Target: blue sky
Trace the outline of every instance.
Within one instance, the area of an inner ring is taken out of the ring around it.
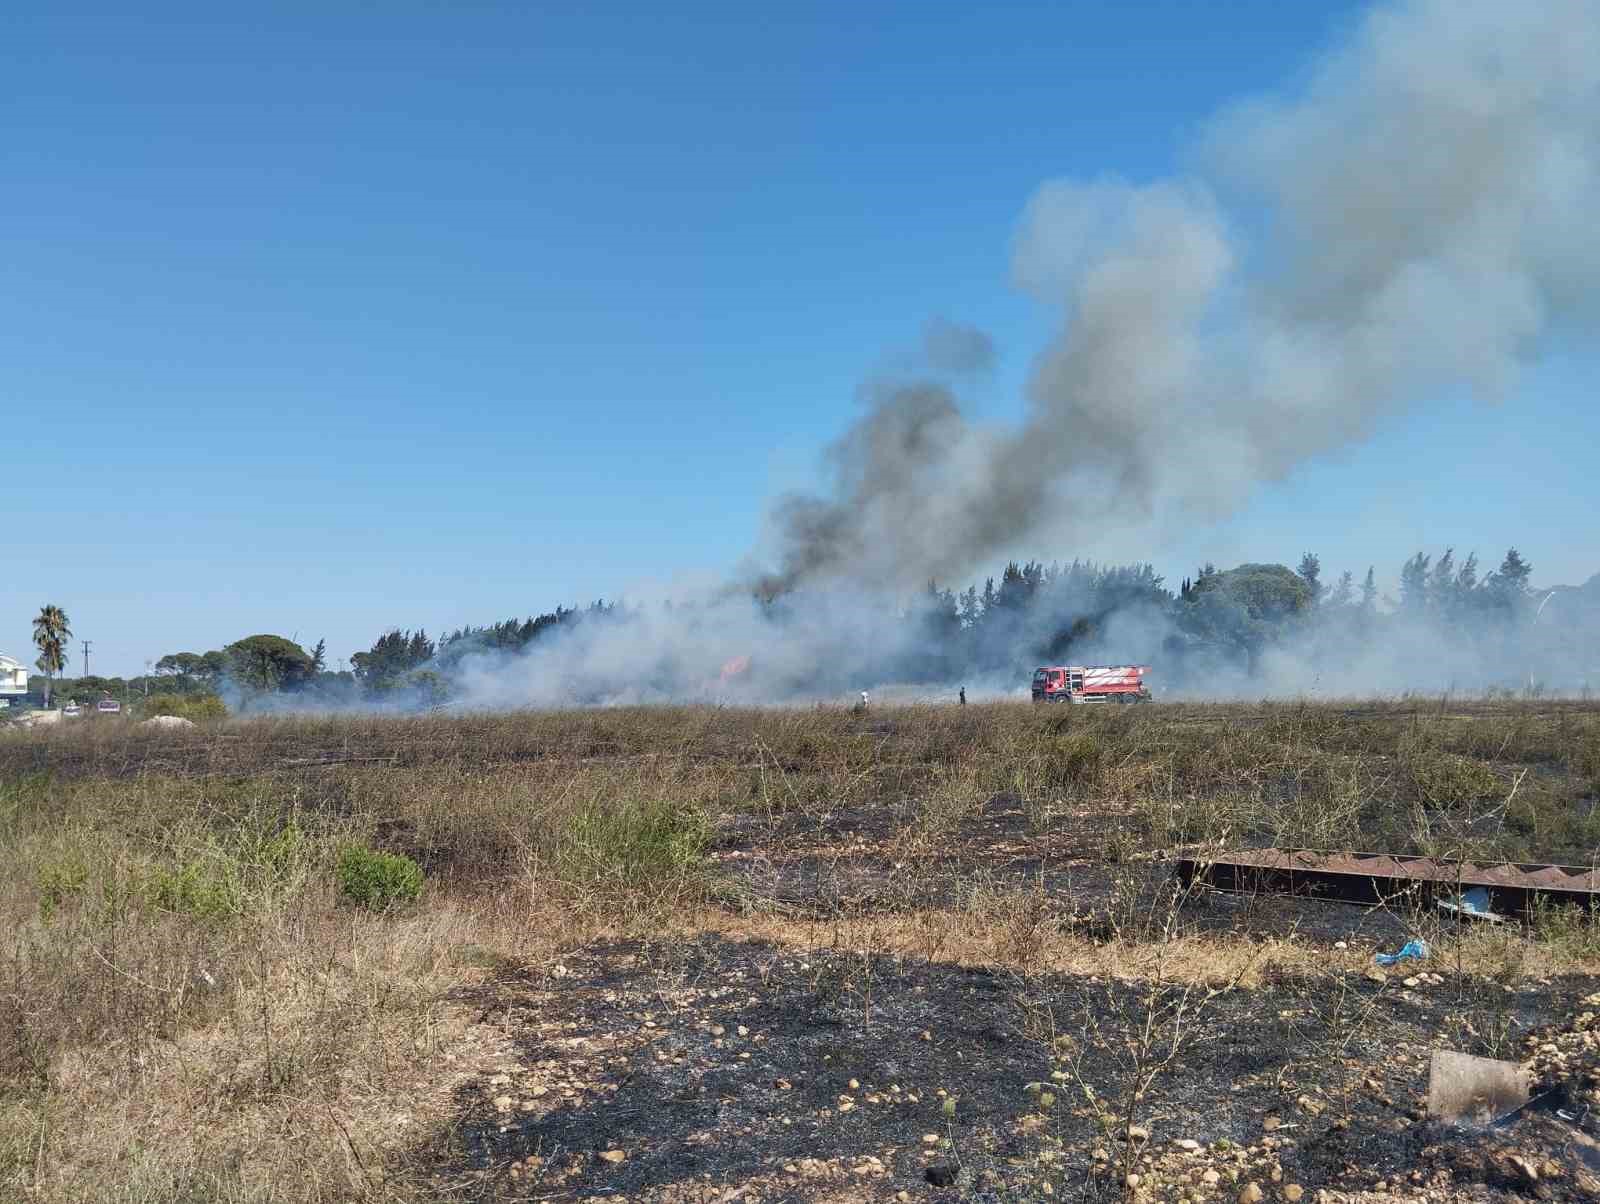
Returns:
[[[38,605],[58,602],[93,645],[95,671],[133,673],[166,651],[210,648],[261,630],[327,641],[337,661],[394,624],[442,629],[619,593],[680,573],[725,573],[752,545],[773,492],[815,481],[818,452],[857,414],[856,383],[938,315],[983,326],[1000,347],[999,373],[972,398],[977,413],[1001,420],[1021,413],[1022,381],[1053,320],[1009,285],[1009,245],[1024,203],[1043,180],[1115,172],[1138,182],[1170,174],[1220,104],[1300,80],[1318,53],[1360,16],[1358,5],[1248,1],[1219,8],[1182,3],[939,6],[277,4],[245,16],[230,6],[41,6],[9,20],[0,82],[0,410],[7,464],[0,648],[21,655]],[[1376,562],[1385,582],[1413,549],[1476,548],[1491,563],[1515,542],[1543,581],[1580,581],[1600,569],[1591,523],[1600,487],[1575,449],[1600,445],[1584,353],[1555,354],[1498,407],[1434,398],[1366,444],[1307,465],[1228,522],[1117,556],[1152,560],[1174,580],[1200,561],[1286,560],[1316,549],[1331,573]]]

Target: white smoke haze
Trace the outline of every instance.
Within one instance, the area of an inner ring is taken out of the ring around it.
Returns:
[[[626,704],[677,700],[751,702],[795,696],[803,687],[844,689],[854,680],[849,675],[863,648],[879,647],[891,628],[857,597],[814,594],[791,616],[778,620],[751,598],[717,593],[666,606],[643,607],[618,620],[587,620],[544,636],[523,655],[468,654],[453,673],[466,706],[568,705],[578,703]],[[723,668],[757,652],[748,669],[722,677]]]
[[[905,606],[932,579],[961,586],[1017,546],[1072,552],[1119,531],[1132,549],[1171,534],[1170,523],[1218,520],[1308,459],[1366,439],[1384,419],[1461,394],[1512,404],[1521,373],[1554,335],[1592,329],[1600,304],[1600,5],[1591,0],[1418,0],[1375,8],[1355,35],[1322,63],[1300,95],[1246,101],[1214,118],[1185,176],[1141,185],[1113,178],[1045,182],[1024,206],[1011,255],[1015,285],[1062,315],[1058,333],[1032,362],[1023,421],[1012,427],[971,422],[958,392],[995,362],[989,336],[940,318],[927,327],[917,374],[888,374],[864,386],[869,409],[827,452],[828,492],[779,498],[748,579],[671,609],[649,606],[625,624],[582,624],[539,641],[525,656],[469,657],[458,674],[469,706],[702,698],[742,701],[836,695],[927,662]],[[1334,681],[1303,648],[1267,648],[1249,675],[1222,666],[1204,680],[1211,696],[1320,692],[1333,696],[1472,686],[1514,678],[1503,657],[1570,680],[1588,669],[1486,639],[1466,643],[1423,625],[1386,646],[1370,642],[1341,662]],[[1072,659],[1162,662],[1174,633],[1169,617],[1142,610],[1100,616],[1094,643],[1073,647]],[[1014,665],[966,682],[970,692],[1025,690]],[[720,667],[739,656],[753,657],[748,672],[719,680]]]
[[[1151,683],[1159,700],[1343,699],[1537,690],[1547,696],[1585,696],[1600,683],[1600,579],[1599,574],[1584,590],[1572,592],[1589,610],[1556,623],[1505,624],[1488,617],[1451,622],[1432,614],[1363,616],[1354,608],[1315,610],[1263,643],[1254,658],[1188,637],[1172,607],[1134,602],[1098,615],[1068,599],[1027,612],[1012,626],[962,634],[963,651],[941,672],[942,647],[926,638],[915,608],[903,612],[888,596],[851,590],[805,592],[775,609],[720,593],[695,602],[641,608],[619,619],[588,620],[547,633],[522,653],[468,653],[451,669],[453,706],[467,710],[691,702],[737,705],[850,703],[866,689],[875,703],[952,701],[963,686],[970,702],[1028,697],[1028,673],[1036,663],[1142,663],[1154,666]],[[1051,634],[1091,616],[1096,625],[1059,658],[1043,653]],[[392,708],[411,709],[416,701],[400,695]]]

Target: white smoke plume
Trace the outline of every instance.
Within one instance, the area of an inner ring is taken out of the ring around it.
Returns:
[[[1600,203],[1600,7],[1591,0],[1420,0],[1375,9],[1352,42],[1323,63],[1302,96],[1245,103],[1215,119],[1187,177],[1139,186],[1113,179],[1047,182],[1028,203],[1013,250],[1016,283],[1063,314],[1060,333],[1038,357],[1029,380],[1027,418],[1015,429],[982,429],[967,422],[949,385],[918,381],[880,389],[874,408],[831,449],[837,480],[828,496],[787,498],[778,505],[778,584],[829,579],[898,587],[959,576],[1024,539],[1069,548],[1109,526],[1149,535],[1180,516],[1223,515],[1305,459],[1367,436],[1380,418],[1468,387],[1484,398],[1504,398],[1552,330],[1594,320],[1600,279],[1600,241],[1592,231]]]
[[[645,611],[628,624],[579,626],[518,657],[469,658],[462,669],[468,700],[485,704],[712,696],[763,700],[860,685],[851,667],[901,665],[920,656],[915,629],[896,614],[902,600],[932,579],[960,583],[1017,546],[1068,551],[1114,531],[1132,546],[1227,513],[1308,458],[1366,438],[1381,420],[1415,406],[1513,398],[1520,373],[1554,336],[1593,328],[1600,300],[1600,5],[1593,0],[1408,0],[1375,8],[1350,40],[1325,58],[1300,94],[1248,100],[1213,118],[1180,177],[1143,184],[1111,178],[1045,182],[1024,206],[1011,257],[1016,286],[1060,313],[1059,331],[1031,365],[1024,420],[1014,426],[977,424],[964,414],[959,390],[990,367],[995,349],[983,333],[942,320],[928,326],[920,371],[868,384],[869,410],[828,450],[829,490],[779,499],[771,511],[772,538],[745,581],[697,607]],[[1157,659],[1171,627],[1152,615],[1101,616],[1113,659]],[[1436,659],[1422,681],[1415,662],[1374,650],[1361,688],[1441,688],[1457,680],[1457,665]],[[1356,693],[1353,681],[1325,682],[1280,647],[1256,667],[1271,680],[1237,683],[1244,694],[1285,689]],[[749,595],[807,599],[780,622]],[[716,668],[752,652],[751,668],[720,679]]]

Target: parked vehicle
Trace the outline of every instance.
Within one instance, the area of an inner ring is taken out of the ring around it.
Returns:
[[[1110,702],[1127,703],[1151,701],[1153,696],[1144,680],[1150,666],[1134,665],[1116,666],[1043,666],[1036,669],[1032,678],[1031,695],[1034,702],[1081,704]]]

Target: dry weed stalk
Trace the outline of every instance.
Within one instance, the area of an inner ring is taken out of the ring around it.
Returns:
[[[1106,1142],[1114,1147],[1114,1189],[1126,1199],[1134,1198],[1140,1145],[1150,1136],[1139,1124],[1151,1092],[1201,1035],[1203,1023],[1219,1001],[1238,988],[1264,957],[1264,946],[1236,962],[1222,974],[1208,981],[1173,974],[1169,955],[1182,930],[1182,910],[1200,887],[1174,884],[1148,899],[1146,914],[1130,929],[1115,917],[1112,943],[1127,954],[1132,975],[1089,980],[1064,1031],[1054,1009],[1034,1001],[1027,978],[1020,982],[1021,1030],[1045,1048],[1052,1066],[1051,1081],[1073,1087]],[[1053,1108],[1055,1094],[1040,1084],[1029,1084],[1042,1108]],[[1095,1189],[1095,1169],[1091,1166],[1085,1190]]]

